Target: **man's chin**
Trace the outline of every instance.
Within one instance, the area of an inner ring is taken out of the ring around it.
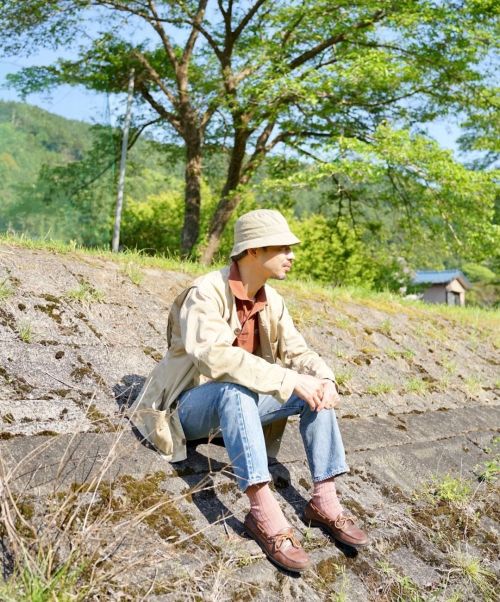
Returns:
[[[287,276],[287,272],[281,272],[281,273],[273,275],[271,278],[272,279],[281,280],[285,280]]]

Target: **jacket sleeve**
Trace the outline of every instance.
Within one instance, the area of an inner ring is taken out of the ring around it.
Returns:
[[[290,397],[296,384],[297,374],[292,370],[276,364],[272,364],[261,358],[232,345],[235,337],[228,323],[223,317],[219,300],[208,292],[195,287],[188,294],[180,310],[181,337],[186,351],[201,374],[213,380],[236,383],[244,386],[257,393],[274,395],[283,402]]]
[[[322,379],[329,379],[335,382],[334,373],[322,358],[314,351],[309,348],[303,337],[296,328],[283,300],[283,309],[278,324],[278,354],[283,365],[294,370],[295,372],[315,376]]]

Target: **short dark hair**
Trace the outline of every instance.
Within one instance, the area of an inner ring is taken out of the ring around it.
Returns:
[[[247,255],[248,250],[245,250],[236,255],[231,257],[232,260],[237,262],[238,261]]]

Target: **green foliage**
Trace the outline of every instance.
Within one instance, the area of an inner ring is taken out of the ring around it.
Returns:
[[[430,502],[434,504],[441,502],[447,503],[456,507],[460,507],[469,502],[472,494],[472,489],[469,483],[462,478],[457,478],[448,474],[440,478],[434,477],[431,482],[424,486],[424,497]]]
[[[301,241],[301,245],[296,249],[296,258],[293,271],[298,278],[310,278],[335,285],[352,285],[363,284],[369,286],[373,283],[376,267],[372,265],[371,257],[362,243],[357,239],[353,230],[344,222],[336,224],[321,215],[313,215],[302,220],[290,220],[291,227]]]
[[[35,51],[41,46],[78,47],[76,58],[21,70],[10,79],[22,94],[31,94],[62,84],[81,85],[93,91],[124,92],[132,67],[136,78],[135,104],[140,126],[154,121],[167,139],[183,145],[202,160],[213,148],[227,150],[222,206],[227,209],[211,221],[210,232],[218,237],[269,153],[280,145],[289,147],[295,158],[303,154],[319,163],[327,159],[326,169],[344,203],[338,216],[363,218],[372,233],[394,220],[394,229],[383,227],[381,242],[390,256],[397,257],[404,237],[406,259],[414,247],[428,259],[425,249],[430,240],[448,258],[455,247],[463,245],[458,256],[469,260],[485,256],[498,241],[489,227],[490,194],[480,180],[462,172],[445,154],[429,153],[431,142],[407,134],[443,115],[464,115],[469,137],[466,147],[489,151],[495,132],[486,125],[493,120],[497,97],[488,80],[495,67],[490,65],[496,34],[496,8],[493,2],[401,2],[302,0],[230,4],[214,3],[208,20],[203,3],[161,1],[154,3],[67,0],[48,2],[32,0],[28,13],[20,15],[16,1],[3,0],[0,15],[0,45],[8,52]],[[199,179],[193,176],[184,190],[186,210],[198,209]],[[78,37],[98,15],[101,27],[97,39]],[[194,219],[186,222],[200,242],[206,238]],[[402,217],[417,224],[402,237]],[[365,161],[353,161],[353,155],[365,155]],[[397,124],[402,132],[392,131],[388,124]],[[339,159],[332,170],[332,155]],[[368,276],[377,284],[377,274]],[[379,265],[389,266],[387,257]],[[470,212],[471,224],[464,226]]]

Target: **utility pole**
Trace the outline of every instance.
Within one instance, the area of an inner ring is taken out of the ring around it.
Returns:
[[[128,137],[131,119],[134,87],[135,70],[133,68],[130,73],[126,111],[123,128],[123,133],[120,165],[115,215],[114,228],[112,242],[112,252],[118,252],[119,248],[120,230],[121,216],[123,205],[123,201],[125,178],[126,164],[128,141]]]

